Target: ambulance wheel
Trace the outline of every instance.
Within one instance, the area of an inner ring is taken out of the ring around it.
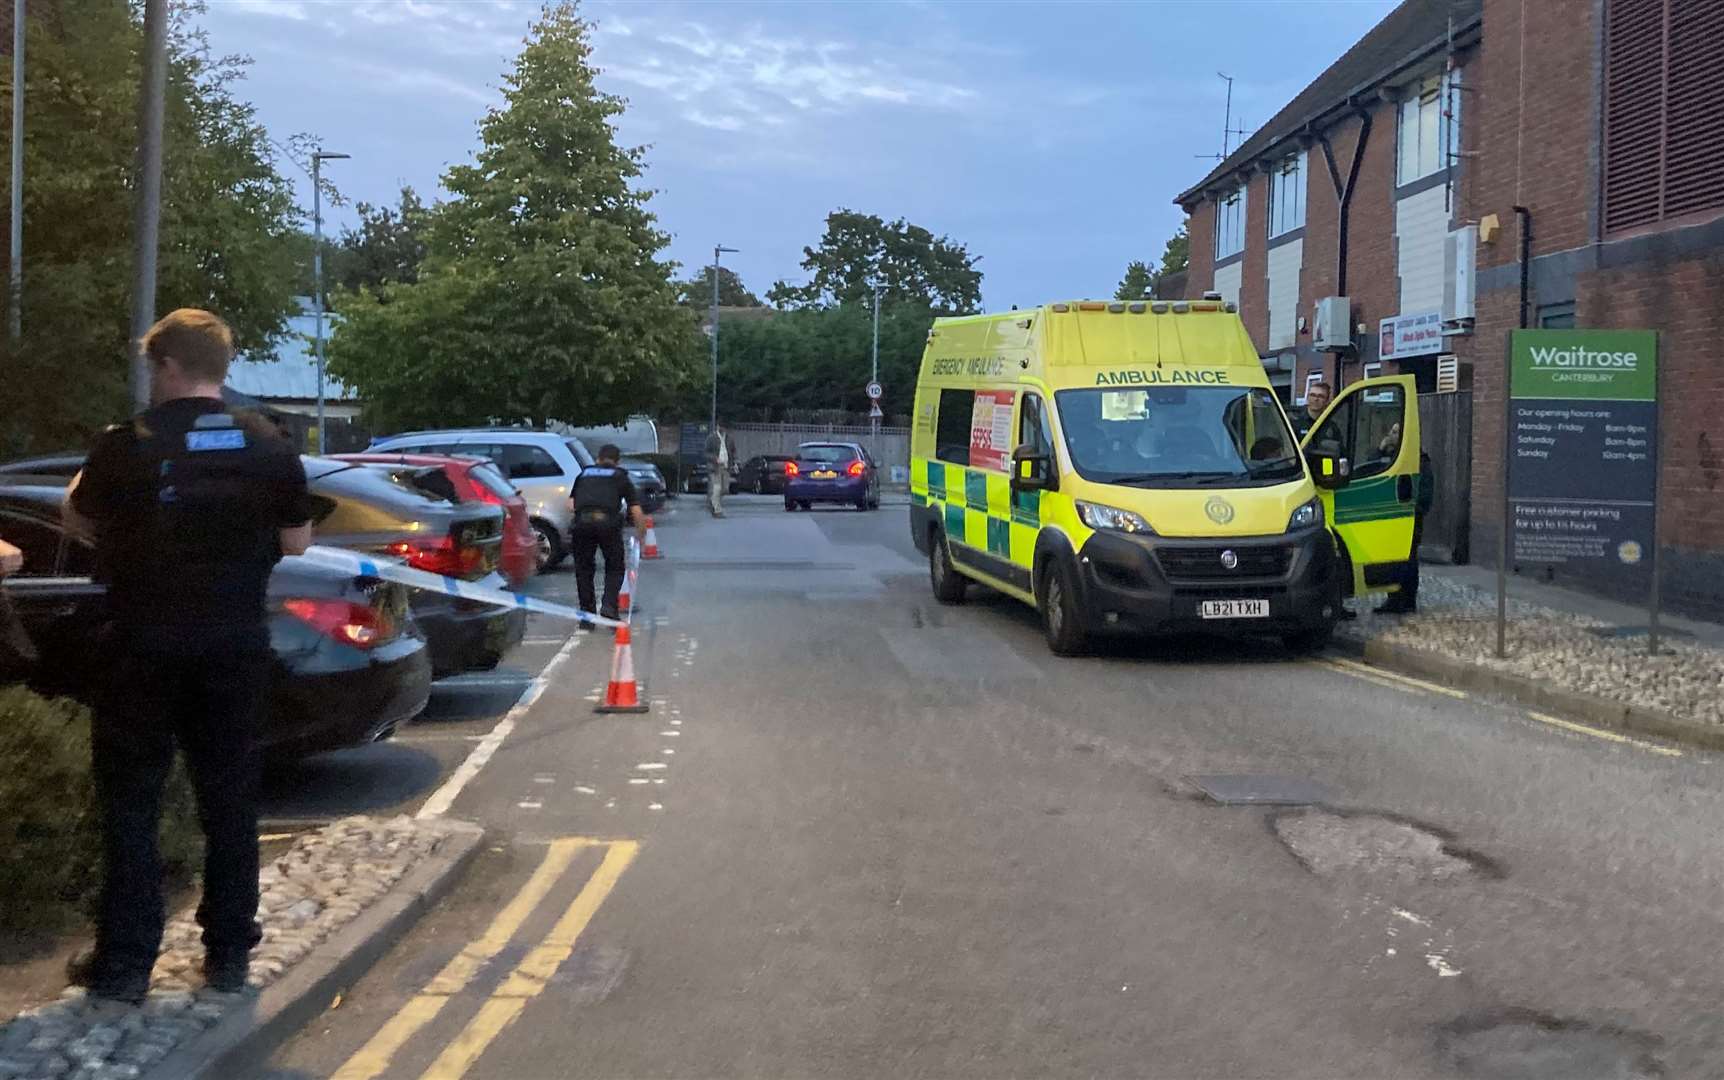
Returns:
[[[1077,656],[1087,651],[1089,640],[1078,609],[1077,592],[1071,571],[1063,561],[1051,558],[1043,571],[1037,592],[1038,608],[1046,640],[1051,651],[1059,656]]]
[[[945,604],[961,604],[965,597],[967,581],[955,571],[952,565],[949,548],[944,533],[935,530],[929,549],[930,577],[933,594],[938,601]]]
[[[1285,647],[1291,652],[1297,654],[1312,654],[1320,651],[1328,645],[1333,635],[1334,623],[1328,622],[1318,626],[1284,634],[1282,640]]]
[[[536,572],[547,573],[561,563],[566,556],[566,552],[556,529],[550,523],[534,519],[531,523],[536,537]]]

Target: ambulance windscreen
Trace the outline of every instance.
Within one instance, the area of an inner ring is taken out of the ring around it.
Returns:
[[[1055,395],[1066,444],[1079,474],[1089,481],[1161,487],[1246,486],[1283,483],[1303,475],[1296,441],[1277,402],[1267,389],[1226,386],[1167,386],[1146,388],[1105,388],[1062,390]]]

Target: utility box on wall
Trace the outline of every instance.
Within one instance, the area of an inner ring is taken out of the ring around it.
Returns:
[[[1450,231],[1445,238],[1444,253],[1444,286],[1442,319],[1445,324],[1471,322],[1475,316],[1475,272],[1479,231],[1477,225],[1469,225]]]
[[[1349,297],[1334,296],[1321,298],[1316,301],[1314,308],[1312,344],[1315,349],[1329,351],[1351,348],[1353,343],[1352,332],[1351,305]]]

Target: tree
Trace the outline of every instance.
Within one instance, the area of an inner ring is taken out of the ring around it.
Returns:
[[[27,18],[23,338],[0,345],[0,452],[56,449],[84,444],[94,430],[128,415],[126,384],[130,311],[132,186],[142,32],[138,15],[124,0],[84,0],[55,6],[53,19]],[[170,36],[164,128],[164,163],[156,308],[199,306],[214,310],[230,323],[242,351],[263,351],[284,332],[299,281],[299,224],[302,219],[267,132],[234,89],[247,64],[242,58],[214,58],[194,20],[199,8],[176,5]],[[10,61],[0,65],[1,102],[10,109]]]
[[[718,302],[721,307],[762,307],[762,301],[745,287],[739,275],[729,268],[720,266],[718,276],[719,295]],[[706,266],[700,275],[678,284],[679,302],[685,306],[704,310],[712,305],[712,267]]]
[[[1156,274],[1156,278],[1170,274],[1183,272],[1188,269],[1190,248],[1188,231],[1189,219],[1186,219],[1166,243],[1161,259],[1161,264]]]
[[[366,289],[380,295],[384,286],[395,283],[412,283],[418,280],[419,267],[426,255],[425,233],[431,213],[410,186],[402,186],[397,207],[377,206],[362,202],[354,207],[360,219],[359,229],[344,229],[337,245],[328,254],[325,276],[326,284],[349,290]]]
[[[915,304],[943,315],[972,313],[979,308],[982,273],[974,268],[975,260],[963,245],[901,219],[888,223],[878,217],[840,208],[827,215],[825,232],[818,246],[805,249],[801,267],[812,275],[807,285],[793,286],[780,280],[768,293],[767,299],[780,309],[839,305],[872,299],[873,282],[882,285],[884,300]]]
[[[695,316],[677,306],[671,264],[659,257],[668,240],[646,207],[652,192],[641,188],[643,150],[616,146],[612,124],[625,102],[595,89],[588,26],[571,0],[545,8],[505,80],[504,105],[489,111],[480,124],[481,147],[473,164],[450,167],[442,181],[452,197],[430,212],[425,235],[427,252],[416,281],[343,294],[335,300],[340,319],[329,344],[330,370],[367,400],[366,417],[375,428],[499,421],[613,423],[660,403],[691,379],[700,344]]]
[[[1147,297],[1154,286],[1156,277],[1142,260],[1134,260],[1128,263],[1124,276],[1116,289],[1114,296],[1116,300],[1139,300]]]

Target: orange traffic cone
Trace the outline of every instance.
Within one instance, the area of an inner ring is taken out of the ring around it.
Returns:
[[[659,559],[663,557],[658,546],[653,518],[648,514],[645,519],[646,531],[644,546],[641,558],[646,559]]]
[[[616,628],[612,668],[609,682],[602,703],[594,710],[599,713],[646,713],[649,707],[641,701],[632,663],[629,626],[625,624]]]
[[[633,581],[635,574],[631,568],[625,571],[618,598],[618,612],[625,616],[631,611]]]

